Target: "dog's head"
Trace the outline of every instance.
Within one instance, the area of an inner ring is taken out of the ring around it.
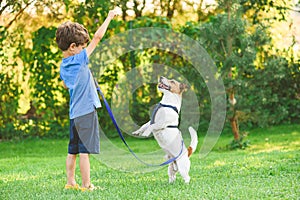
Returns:
[[[159,80],[158,87],[161,92],[167,91],[180,95],[185,91],[188,89],[187,85],[179,82],[175,80],[174,79],[170,80],[162,76],[161,76]]]

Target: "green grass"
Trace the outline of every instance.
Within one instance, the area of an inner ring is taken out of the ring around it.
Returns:
[[[222,135],[212,152],[201,160],[196,152],[191,158],[192,164],[190,174],[192,179],[190,185],[185,185],[182,179],[178,174],[175,184],[168,184],[167,167],[146,173],[138,173],[115,170],[107,166],[94,157],[91,157],[91,177],[94,184],[103,188],[92,192],[67,191],[63,189],[65,182],[65,163],[67,144],[67,140],[33,139],[22,141],[16,141],[0,142],[0,199],[102,199],[234,199],[300,199],[300,125],[290,125],[250,131],[247,139],[251,141],[251,146],[243,150],[228,151],[223,148],[233,139],[230,134]],[[107,157],[124,166],[128,170],[131,166],[134,172],[138,165],[131,156],[127,152],[124,160],[118,158],[113,150],[103,150],[100,156]],[[128,139],[128,143],[138,152],[151,151],[158,148],[156,142],[152,140],[144,140]],[[78,183],[80,183],[80,173],[77,165],[76,176]],[[118,138],[113,140],[114,145],[123,146]],[[199,146],[204,138],[200,137]]]

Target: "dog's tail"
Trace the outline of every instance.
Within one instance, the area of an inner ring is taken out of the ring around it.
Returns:
[[[189,147],[188,148],[188,157],[190,157],[192,153],[196,150],[198,142],[198,138],[197,133],[194,128],[190,126],[189,128],[189,132],[191,137],[191,142]]]

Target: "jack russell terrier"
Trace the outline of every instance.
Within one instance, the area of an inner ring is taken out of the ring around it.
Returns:
[[[186,85],[175,80],[170,80],[164,77],[160,77],[158,85],[158,88],[163,94],[162,100],[160,102],[156,107],[152,114],[151,120],[145,124],[141,126],[141,128],[131,134],[136,135],[148,137],[153,133],[154,137],[160,146],[166,153],[168,159],[174,158],[177,156],[176,160],[170,163],[168,168],[169,182],[170,183],[174,182],[176,178],[176,173],[179,172],[184,179],[185,183],[189,183],[190,179],[189,173],[190,167],[190,160],[189,158],[196,149],[198,141],[197,134],[195,130],[191,127],[189,127],[189,131],[191,138],[191,142],[188,148],[184,145],[182,136],[181,132],[178,128],[179,118],[179,113],[181,108],[182,98],[182,93],[187,90],[187,85]]]

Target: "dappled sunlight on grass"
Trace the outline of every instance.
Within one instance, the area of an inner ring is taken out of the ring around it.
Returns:
[[[280,151],[285,151],[285,152],[289,151],[293,151],[295,149],[292,147],[286,145],[288,144],[284,143],[276,143],[276,145],[268,143],[262,146],[260,145],[252,145],[249,151],[253,151],[254,154],[256,154],[264,152],[269,153],[267,152]],[[299,142],[294,142],[296,143],[291,144],[291,146],[299,144]]]
[[[216,160],[213,165],[214,167],[223,166],[226,164],[224,161]]]
[[[5,179],[4,177],[0,177],[0,182],[6,183],[10,182],[19,181],[24,181],[37,179],[40,178],[36,175],[32,175],[23,173],[15,173],[7,175],[6,175]]]
[[[300,148],[300,132],[296,131],[294,131],[290,133],[284,133],[269,135],[262,135],[264,136],[260,138],[264,140],[257,140],[258,136],[257,136],[252,140],[251,145],[249,149],[252,153],[271,152],[276,151],[290,151],[299,150]]]

